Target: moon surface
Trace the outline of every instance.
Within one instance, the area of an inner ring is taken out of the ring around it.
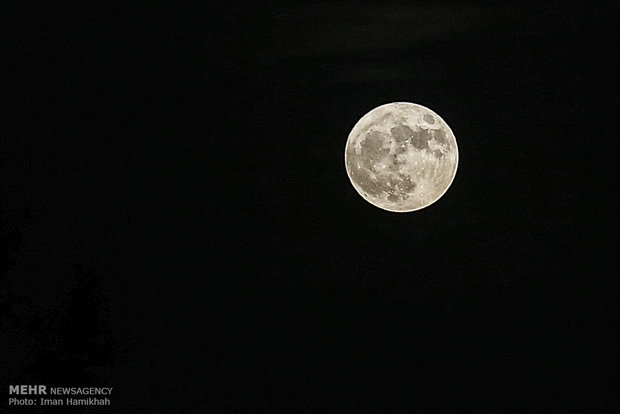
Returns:
[[[441,117],[431,110],[421,105],[405,102],[396,102],[379,106],[366,114],[357,122],[348,137],[345,150],[345,166],[350,180],[357,192],[366,200],[377,207],[391,212],[409,212],[419,210],[432,204],[444,195],[454,180],[458,164],[458,150],[455,136],[450,128]]]

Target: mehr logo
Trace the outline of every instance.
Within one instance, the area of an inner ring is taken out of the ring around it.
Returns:
[[[108,397],[112,395],[113,387],[48,387],[44,385],[9,385],[9,393],[12,397],[8,399],[8,406],[107,406],[111,405],[111,401]]]
[[[44,385],[9,385],[9,395],[15,394],[20,395],[47,395],[47,387]]]

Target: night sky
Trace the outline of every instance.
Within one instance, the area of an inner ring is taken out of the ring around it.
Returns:
[[[112,413],[269,413],[273,412],[404,413],[576,413],[617,412],[619,343],[611,339],[620,322],[617,253],[617,97],[611,86],[608,64],[617,48],[616,9],[598,2],[325,2],[312,4],[205,2],[191,4],[11,1],[4,3],[0,34],[4,48],[2,94],[5,104],[0,142],[0,377],[2,384],[34,384],[114,387],[111,407],[74,411]],[[343,166],[347,135],[360,117],[376,106],[395,101],[415,102],[435,110],[453,130],[459,147],[459,166],[453,185],[437,203],[414,213],[390,213],[374,207],[356,194]],[[0,411],[8,410],[6,391]]]

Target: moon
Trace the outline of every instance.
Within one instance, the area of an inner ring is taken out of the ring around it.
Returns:
[[[379,208],[393,212],[409,212],[419,210],[434,203],[443,196],[451,185],[455,176],[458,164],[458,148],[454,134],[445,121],[433,111],[421,105],[407,102],[395,102],[376,107],[362,117],[354,126],[348,137],[345,150],[345,165],[348,176],[354,188],[366,201]]]

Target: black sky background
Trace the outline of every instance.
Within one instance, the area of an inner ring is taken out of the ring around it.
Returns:
[[[618,343],[611,339],[619,321],[615,232],[617,99],[607,67],[614,50],[616,8],[597,2],[388,2],[258,3],[130,4],[20,1],[3,3],[2,40],[6,66],[1,156],[2,198],[2,275],[0,281],[0,375],[3,383],[115,387],[111,407],[76,412],[162,413],[177,412],[517,412],[616,412]],[[385,213],[362,200],[350,184],[344,168],[344,144],[353,124],[371,108],[393,101],[410,101],[433,108],[452,128],[459,144],[460,164],[451,189],[433,206],[411,214]]]

